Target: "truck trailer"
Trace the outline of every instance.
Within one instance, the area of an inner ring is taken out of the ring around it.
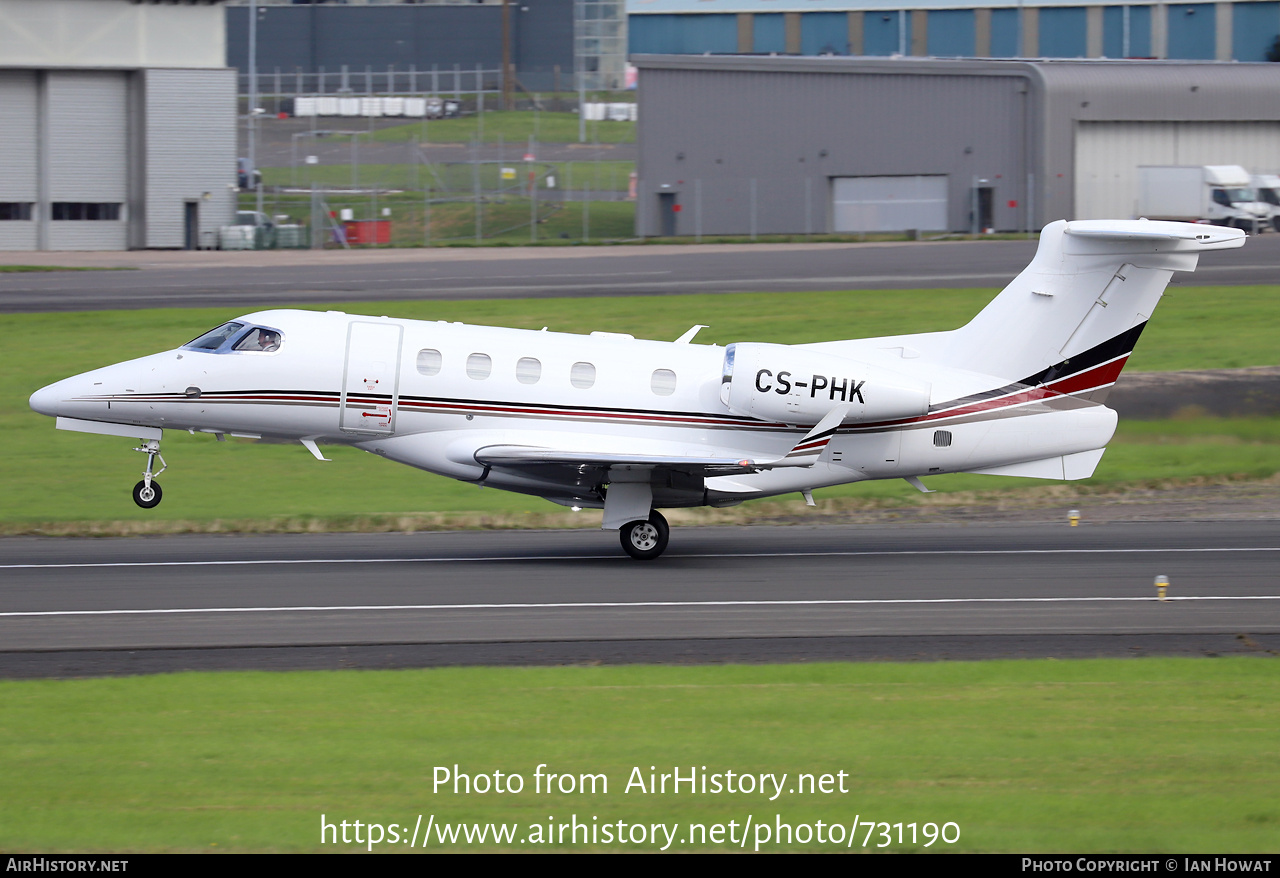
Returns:
[[[1236,227],[1249,231],[1259,231],[1270,222],[1271,212],[1268,205],[1259,203],[1253,191],[1250,174],[1243,167],[1230,165],[1208,166],[1139,166],[1138,216],[1154,220],[1174,220]]]

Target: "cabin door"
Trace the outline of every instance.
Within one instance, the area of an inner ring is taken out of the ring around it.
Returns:
[[[340,426],[343,431],[360,433],[387,434],[394,432],[398,395],[398,381],[403,329],[398,324],[352,321],[348,330],[340,407]]]

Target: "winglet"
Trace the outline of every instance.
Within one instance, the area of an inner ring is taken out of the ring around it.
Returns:
[[[852,403],[834,407],[813,427],[787,455],[775,461],[757,464],[760,468],[789,467],[804,467],[811,466],[817,462],[819,457],[853,407]]]
[[[674,343],[679,344],[688,344],[692,342],[692,340],[702,328],[707,328],[707,325],[697,324],[692,327],[679,337]]]

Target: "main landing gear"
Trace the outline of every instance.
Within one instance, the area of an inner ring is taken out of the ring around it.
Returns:
[[[652,510],[647,520],[634,520],[624,525],[619,532],[622,547],[630,557],[636,560],[653,560],[660,556],[668,545],[670,528],[666,520],[658,511]]]
[[[159,504],[163,496],[160,484],[153,479],[168,467],[160,451],[159,440],[150,440],[132,450],[149,455],[143,475],[143,480],[138,482],[133,489],[133,499],[138,506],[147,509],[153,508]],[[161,469],[153,474],[153,465],[156,458],[160,459]]]

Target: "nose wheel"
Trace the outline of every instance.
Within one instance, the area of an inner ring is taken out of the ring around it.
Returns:
[[[138,482],[133,489],[133,500],[140,507],[147,509],[153,508],[159,504],[162,498],[162,490],[158,482],[153,480],[148,484],[146,480]]]
[[[653,560],[660,556],[666,549],[669,539],[669,525],[659,511],[653,510],[647,520],[635,520],[624,525],[620,530],[620,541],[625,552],[634,560]]]
[[[160,503],[163,493],[155,477],[167,469],[167,464],[161,454],[158,440],[150,440],[132,450],[147,454],[147,463],[143,475],[143,479],[135,485],[132,492],[134,501],[139,507],[146,509],[154,508]],[[153,472],[154,462],[158,458],[161,464],[160,470]]]

